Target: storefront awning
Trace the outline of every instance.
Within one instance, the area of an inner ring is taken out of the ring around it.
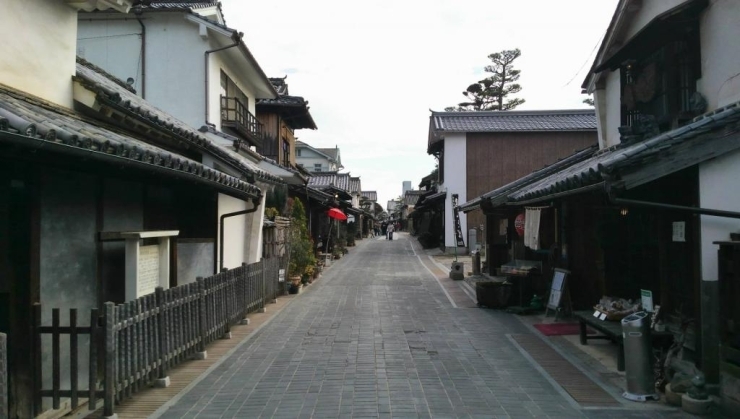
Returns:
[[[586,150],[575,154],[555,164],[481,196],[479,201],[472,200],[462,205],[468,208],[477,205],[499,206],[504,205],[523,205],[604,188],[628,190],[740,148],[740,101],[698,117],[685,126],[639,142],[622,144],[610,149],[596,151]]]
[[[122,167],[128,167],[170,178],[178,178],[207,185],[227,194],[244,199],[260,199],[263,193],[258,187],[178,154],[150,144],[128,135],[119,130],[110,130],[76,114],[51,104],[43,103],[11,88],[0,88],[0,146],[7,144],[28,149],[35,154],[48,153],[62,158],[83,157],[85,161],[107,164],[113,170],[118,170]],[[75,159],[68,159],[77,162],[81,160]]]
[[[428,195],[424,195],[418,199],[417,205],[414,208],[415,212],[424,211],[430,209],[437,204],[441,203],[445,201],[447,195],[447,191],[441,191],[443,192],[438,192]]]

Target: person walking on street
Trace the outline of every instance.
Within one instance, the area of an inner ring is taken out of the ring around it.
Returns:
[[[393,223],[389,223],[387,228],[387,232],[388,240],[393,240],[393,237],[394,227]]]

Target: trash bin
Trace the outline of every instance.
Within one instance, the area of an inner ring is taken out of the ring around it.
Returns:
[[[652,367],[652,345],[650,335],[650,318],[648,312],[639,312],[626,316],[621,322],[622,326],[627,389],[622,396],[633,401],[659,400],[654,384],[654,377]]]

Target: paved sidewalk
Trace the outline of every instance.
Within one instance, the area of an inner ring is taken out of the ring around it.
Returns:
[[[667,409],[658,404],[639,405],[614,399],[616,409],[587,408],[572,399],[534,359],[538,356],[523,349],[526,345],[543,346],[533,330],[510,314],[459,305],[467,295],[451,293],[460,281],[445,282],[443,268],[434,265],[406,233],[394,234],[394,240],[369,240],[350,250],[349,254],[333,264],[323,277],[281,310],[273,319],[187,390],[157,412],[153,417],[174,418],[361,418],[523,418],[538,417],[561,418],[677,418],[692,417],[674,409]]]

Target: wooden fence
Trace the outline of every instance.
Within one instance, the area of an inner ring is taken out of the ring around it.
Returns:
[[[77,327],[77,309],[69,309],[69,326],[59,326],[60,310],[52,309],[52,326],[41,326],[41,306],[37,303],[34,308],[35,340],[34,357],[35,361],[34,406],[36,416],[42,412],[42,398],[51,398],[53,409],[59,409],[61,398],[69,398],[71,407],[77,408],[81,398],[88,398],[89,409],[95,409],[97,400],[103,398],[105,416],[113,415],[115,403],[124,399],[160,380],[157,384],[165,385],[169,369],[193,357],[203,356],[209,343],[229,335],[231,327],[275,298],[282,292],[278,270],[287,268],[288,258],[284,256],[265,259],[259,262],[224,271],[209,278],[198,278],[196,282],[165,290],[160,287],[153,293],[123,304],[105,303],[102,317],[96,309],[90,310],[90,327]],[[79,354],[78,335],[89,335],[89,378],[86,389],[79,389]],[[51,335],[51,389],[43,389],[42,337],[45,333]],[[61,371],[61,335],[69,335],[69,370]],[[62,374],[68,375],[69,389],[61,389]]]

